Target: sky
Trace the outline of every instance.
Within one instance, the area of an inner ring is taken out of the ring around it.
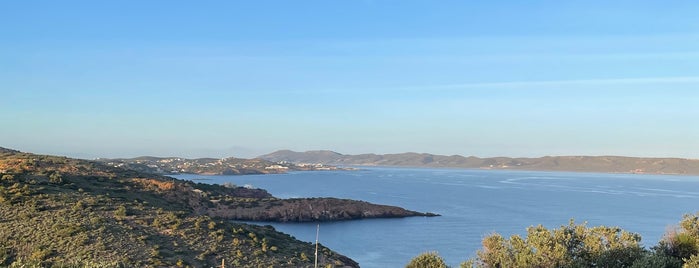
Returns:
[[[647,157],[699,158],[699,1],[419,1],[403,0],[265,1],[66,1],[5,1],[0,4],[0,146],[30,152],[86,158],[151,156],[216,157],[252,157],[277,150],[331,150],[346,154],[419,152],[449,155],[532,157],[551,155],[617,155]]]

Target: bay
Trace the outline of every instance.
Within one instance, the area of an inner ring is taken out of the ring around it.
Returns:
[[[526,227],[539,224],[552,228],[567,224],[571,218],[579,222],[587,221],[589,226],[605,225],[616,226],[642,235],[644,245],[648,247],[655,245],[668,228],[673,228],[685,213],[693,213],[698,210],[699,188],[699,177],[690,176],[620,174],[522,171],[363,167],[356,171],[334,171],[294,172],[286,174],[235,176],[209,176],[182,174],[174,177],[189,180],[207,178],[198,182],[222,184],[226,182],[266,189],[276,197],[285,198],[308,197],[331,197],[357,199],[380,204],[394,205],[417,211],[439,213],[442,217],[415,217],[399,219],[373,219],[326,223],[320,223],[320,243],[357,261],[363,267],[403,267],[413,257],[425,251],[437,251],[452,267],[474,256],[483,237],[494,232],[507,236],[514,234],[524,234]],[[276,229],[304,241],[315,242],[316,223],[259,223],[273,225]]]

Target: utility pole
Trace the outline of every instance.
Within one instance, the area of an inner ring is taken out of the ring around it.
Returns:
[[[317,268],[318,266],[318,246],[319,228],[319,223],[317,226],[316,242],[315,255],[315,261],[314,268]]]

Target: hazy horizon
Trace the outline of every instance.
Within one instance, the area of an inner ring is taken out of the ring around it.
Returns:
[[[699,3],[688,1],[641,2],[635,1],[538,1],[525,3],[478,1],[304,1],[282,2],[246,1],[181,4],[168,1],[124,1],[114,2],[70,1],[6,2],[0,15],[0,127],[0,146],[36,153],[67,155],[80,158],[153,156],[208,157],[252,157],[282,149],[298,151],[331,150],[345,154],[421,152],[441,155],[535,157],[550,155],[612,155],[642,157],[673,157],[699,159],[699,89],[699,24],[696,19]]]
[[[288,150],[296,152],[323,151],[330,151],[344,155],[350,155],[373,154],[381,155],[411,153],[450,156],[457,155],[465,157],[491,158],[496,157],[521,158],[535,158],[546,157],[569,156],[585,156],[600,157],[607,156],[645,158],[677,158],[684,159],[699,160],[699,158],[668,156],[651,156],[629,155],[613,155],[609,154],[593,155],[572,154],[566,155],[550,155],[528,156],[506,155],[492,155],[488,156],[468,154],[442,154],[430,152],[416,152],[412,151],[394,152],[386,152],[380,153],[374,152],[352,153],[346,153],[339,151],[323,149],[299,151],[287,149],[283,148],[259,153],[254,153],[250,150],[244,148],[219,150],[198,150],[194,152],[185,153],[157,154],[149,153],[137,154],[116,154],[113,152],[107,152],[103,154],[93,154],[81,152],[55,152],[33,151],[5,147],[0,145],[0,147],[17,150],[22,152],[63,156],[82,159],[112,158],[116,159],[118,158],[159,157],[165,158],[172,157],[179,157],[191,159],[204,158],[226,158],[231,157],[252,159],[261,156],[279,151]],[[245,153],[238,153],[242,150]]]

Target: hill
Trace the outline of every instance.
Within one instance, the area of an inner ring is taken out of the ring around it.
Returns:
[[[336,152],[325,150],[321,150],[301,152],[297,152],[289,150],[282,150],[266,155],[260,156],[257,158],[264,159],[269,161],[278,162],[305,163],[324,163],[333,162],[339,159],[341,159],[346,156]]]
[[[240,187],[201,184],[148,173],[109,166],[100,162],[18,152],[13,150],[1,149],[0,154],[0,266],[16,265],[85,267],[89,266],[112,267],[142,267],[146,266],[167,267],[202,267],[217,266],[224,258],[227,264],[237,267],[312,267],[314,245],[297,240],[290,236],[276,231],[270,226],[261,226],[230,222],[229,219],[292,221],[342,220],[360,218],[426,215],[395,207],[375,205],[359,201],[325,198],[279,200],[262,189],[248,189]],[[318,260],[323,266],[358,267],[356,262],[329,249],[321,246]]]
[[[19,153],[19,151],[6,148],[2,147],[0,147],[0,153],[4,154]]]
[[[699,160],[675,158],[647,158],[612,156],[549,156],[537,158],[514,158],[504,157],[482,158],[470,156],[466,157],[458,155],[447,156],[422,153],[408,153],[379,155],[375,154],[345,155],[329,151],[292,152],[287,150],[282,150],[258,157],[270,161],[285,161],[293,163],[318,163],[328,165],[398,166],[447,168],[507,169],[522,170],[557,171],[627,173],[665,174],[699,175]]]

